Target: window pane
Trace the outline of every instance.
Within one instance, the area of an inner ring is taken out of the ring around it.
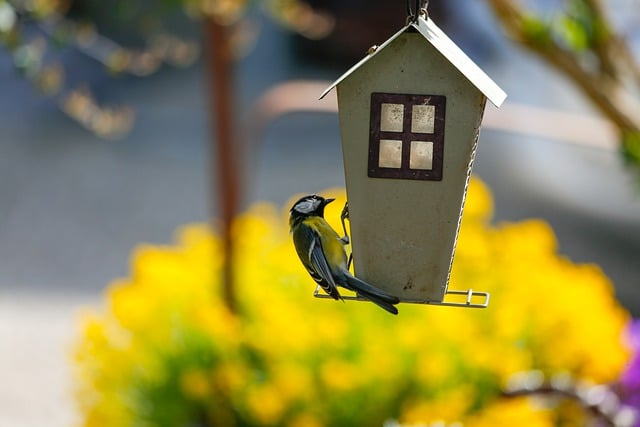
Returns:
[[[433,161],[433,141],[411,141],[410,158],[410,168],[414,169],[431,170]]]
[[[379,150],[379,162],[378,167],[391,168],[400,168],[402,163],[402,141],[398,140],[380,140]]]
[[[435,105],[413,105],[412,110],[412,118],[411,133],[434,133],[434,129]]]
[[[380,131],[398,132],[403,132],[403,128],[404,104],[381,103],[381,120]]]

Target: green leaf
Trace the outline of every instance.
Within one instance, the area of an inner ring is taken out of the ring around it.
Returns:
[[[522,24],[522,31],[527,41],[539,46],[548,46],[552,44],[551,30],[548,24],[533,14],[530,14],[523,17]]]
[[[640,132],[636,131],[637,132],[629,132],[624,134],[622,138],[622,154],[626,161],[640,169]]]
[[[569,48],[576,51],[586,51],[590,46],[590,38],[584,26],[578,21],[569,16],[563,15],[557,21],[556,30],[562,41]]]

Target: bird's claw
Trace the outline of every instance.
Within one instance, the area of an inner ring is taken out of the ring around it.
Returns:
[[[340,239],[342,243],[346,245],[349,244],[350,240],[348,236],[347,229],[346,230],[345,220],[349,219],[349,217],[348,200],[345,204],[340,217],[344,233],[344,236]]]
[[[345,204],[341,214],[341,220],[344,222],[345,219],[349,219],[349,215],[348,200]]]
[[[344,233],[344,236],[340,239],[343,244],[346,245],[350,243],[350,239],[348,235],[345,223],[345,220],[349,220],[349,215],[348,200],[345,204],[341,214],[341,221]],[[348,259],[347,268],[351,268],[352,258],[352,254],[350,254]]]

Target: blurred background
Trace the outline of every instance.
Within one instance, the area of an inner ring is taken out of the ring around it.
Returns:
[[[109,281],[127,274],[129,253],[140,242],[169,243],[177,226],[218,216],[216,138],[211,109],[210,89],[216,90],[206,58],[213,53],[202,24],[203,10],[169,1],[114,2],[72,1],[61,15],[40,8],[48,2],[0,2],[0,32],[3,40],[0,67],[0,426],[67,426],[75,420],[68,368],[69,346],[75,334],[75,316],[82,305],[99,304],[101,292]],[[598,264],[614,283],[619,300],[636,316],[640,313],[640,170],[622,154],[615,125],[605,119],[572,81],[507,37],[486,1],[430,1],[429,14],[450,37],[510,95],[501,111],[488,104],[474,172],[490,186],[495,198],[495,222],[537,217],[549,222],[557,235],[559,251],[574,262]],[[301,12],[282,2],[229,6],[234,60],[231,87],[234,103],[230,107],[244,148],[237,163],[244,182],[240,209],[259,199],[282,204],[294,194],[344,186],[338,120],[331,100],[317,103],[321,90],[363,56],[370,45],[379,44],[404,25],[406,14],[403,2],[313,1]],[[607,1],[607,12],[636,55],[640,52],[640,1],[631,0]],[[536,2],[541,14],[555,10],[562,1]],[[19,36],[9,29],[20,25]]]

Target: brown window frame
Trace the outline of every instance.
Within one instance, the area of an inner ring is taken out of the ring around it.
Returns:
[[[431,95],[397,94],[374,92],[371,96],[369,156],[368,163],[368,176],[374,178],[384,178],[438,181],[442,180],[443,170],[444,140],[446,104],[446,97],[442,95]],[[434,133],[411,133],[412,105],[431,105],[435,106],[434,117]],[[401,168],[379,167],[380,139],[402,140],[402,155]],[[381,111],[383,103],[400,104],[404,105],[403,120],[403,132],[381,131]],[[433,157],[431,169],[410,169],[410,161],[411,141],[425,141],[433,143]]]

